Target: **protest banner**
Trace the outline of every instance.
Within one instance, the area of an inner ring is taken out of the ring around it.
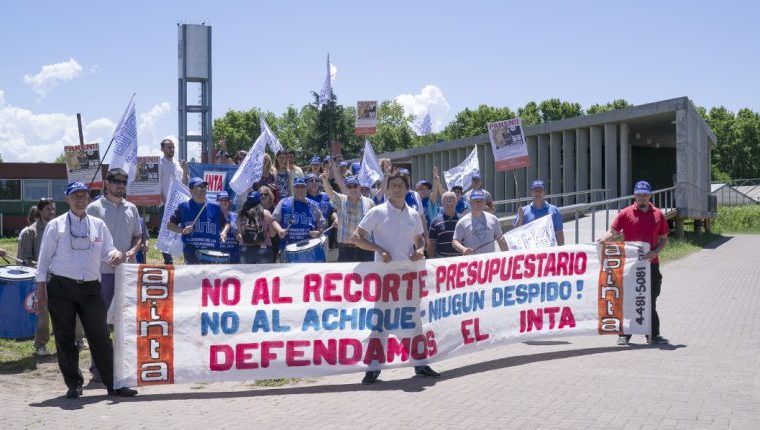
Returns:
[[[557,244],[554,225],[551,216],[545,216],[526,224],[520,226],[509,231],[503,235],[508,245],[510,250],[526,250],[556,246]]]
[[[377,122],[377,101],[358,101],[357,105],[355,125],[355,134],[358,136],[371,135],[375,134]]]
[[[358,176],[359,181],[361,186],[367,187],[371,187],[378,181],[383,178],[383,173],[373,149],[368,139],[365,139],[363,155]]]
[[[230,186],[230,182],[233,176],[238,169],[238,165],[220,164],[188,163],[189,177],[199,177],[208,183],[206,198],[210,202],[216,202],[217,195],[221,191],[227,191],[230,197],[231,201],[235,201],[236,193],[234,189]]]
[[[523,126],[522,126],[520,118],[488,123],[488,128],[489,136],[494,157],[496,171],[503,171],[525,167],[527,167],[530,163]]]
[[[120,265],[116,271],[115,322],[114,388],[159,384],[173,384],[326,375],[426,364],[511,343],[573,335],[616,334],[650,334],[650,264],[644,257],[649,245],[631,242],[600,245],[579,245],[425,260],[416,262],[166,266],[160,265]]]
[[[184,184],[173,177],[170,184],[167,194],[167,201],[165,202],[163,215],[159,231],[158,239],[154,247],[161,252],[170,254],[174,256],[178,256],[182,255],[183,247],[181,235],[168,229],[168,224],[171,217],[175,212],[180,203],[190,200],[192,198],[189,190]]]
[[[66,165],[68,182],[80,182],[88,186],[92,189],[102,189],[102,172],[100,168],[100,156],[98,143],[89,143],[91,144],[68,146],[64,146],[65,161]]]
[[[127,187],[127,200],[133,203],[137,206],[143,206],[160,205],[161,203],[159,172],[160,161],[158,156],[138,156],[134,175],[131,181]]]

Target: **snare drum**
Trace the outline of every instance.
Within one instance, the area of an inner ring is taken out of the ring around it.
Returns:
[[[327,238],[323,236],[322,237],[299,241],[286,246],[284,252],[285,261],[289,263],[302,263],[306,262],[311,263],[322,262],[326,262],[327,250]]]
[[[15,339],[33,337],[35,332],[37,323],[37,316],[33,312],[33,306],[35,298],[35,283],[36,269],[22,266],[6,266],[0,268],[0,337]]]
[[[196,257],[200,264],[228,264],[230,260],[230,254],[219,251],[213,250],[197,250],[196,253]]]

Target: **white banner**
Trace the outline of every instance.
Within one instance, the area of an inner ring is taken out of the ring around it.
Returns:
[[[650,333],[650,264],[644,257],[649,246],[639,243],[599,245],[579,245],[436,259],[416,262],[166,266],[160,265],[120,265],[116,271],[115,322],[114,387],[326,375],[420,365],[511,343],[574,335]]]
[[[266,133],[262,132],[255,142],[238,168],[229,183],[230,187],[238,194],[245,193],[255,182],[259,181],[262,176],[264,155],[266,146],[269,139]]]
[[[513,229],[504,234],[506,240],[510,250],[526,250],[556,246],[557,244],[552,217],[549,215],[540,218],[529,223]]]
[[[109,169],[120,168],[127,172],[128,176],[128,182],[131,183],[135,180],[135,172],[138,160],[137,124],[135,110],[134,95],[130,102],[114,132],[113,140],[114,146],[109,163]]]
[[[262,134],[266,140],[267,145],[272,152],[276,155],[280,151],[284,149],[278,139],[274,134],[271,129],[268,125],[263,116],[260,112],[259,116],[260,120],[260,128]]]
[[[471,179],[473,174],[479,173],[479,163],[477,149],[476,145],[471,152],[462,163],[444,172],[444,178],[449,190],[458,185],[462,187],[463,191],[467,191],[471,186]]]
[[[175,178],[172,178],[167,195],[167,200],[164,205],[164,211],[159,232],[158,240],[156,241],[155,248],[161,252],[170,254],[174,256],[178,256],[182,255],[183,246],[180,233],[171,232],[168,228],[169,220],[176,210],[180,203],[190,200],[192,198],[189,189],[183,184]]]
[[[494,158],[496,171],[503,171],[525,167],[527,167],[530,163],[523,126],[522,126],[520,117],[488,124],[488,130]]]

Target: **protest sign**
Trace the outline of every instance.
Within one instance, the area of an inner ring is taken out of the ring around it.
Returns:
[[[630,242],[601,245],[579,245],[425,260],[416,262],[166,266],[160,265],[120,265],[116,271],[115,322],[114,387],[326,375],[426,364],[511,343],[573,335],[614,334],[650,334],[650,266],[645,257],[649,245]]]
[[[526,250],[533,249],[556,246],[557,245],[553,221],[551,216],[545,216],[529,223],[513,229],[506,233],[504,235],[510,250]]]
[[[444,177],[449,191],[455,186],[461,186],[465,192],[467,190],[471,187],[471,179],[474,174],[479,174],[479,163],[477,149],[476,145],[462,163],[448,170],[444,171]]]
[[[520,118],[517,118],[488,124],[488,131],[494,157],[496,171],[503,171],[525,167],[527,167],[530,163],[523,127]]]
[[[358,101],[357,105],[355,125],[355,133],[357,136],[372,135],[376,133],[377,117],[377,101]]]
[[[143,206],[160,205],[161,203],[159,172],[160,161],[158,156],[138,156],[134,175],[131,181],[127,187],[127,200],[138,206]]]
[[[188,163],[189,177],[199,177],[208,183],[206,197],[208,202],[215,202],[219,192],[223,191],[227,191],[230,197],[231,201],[235,201],[236,193],[230,184],[232,178],[238,169],[238,165],[218,164],[192,163]]]
[[[68,146],[64,146],[64,151],[67,173],[67,179],[69,183],[74,182],[80,182],[86,185],[89,185],[91,189],[102,189],[102,172],[100,169],[100,164],[99,143],[89,143],[91,144]]]

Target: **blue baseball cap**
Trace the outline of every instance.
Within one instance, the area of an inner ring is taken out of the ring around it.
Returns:
[[[349,163],[345,161],[341,161],[339,164],[339,167],[348,167],[349,165]]]
[[[247,203],[249,203],[253,205],[258,205],[261,201],[261,195],[262,194],[257,191],[252,191],[254,192],[249,193],[247,197]]]
[[[353,174],[355,175],[359,172],[361,168],[361,164],[359,162],[355,162],[351,164],[351,169]]]
[[[295,177],[293,181],[293,186],[306,186],[306,180],[304,177],[298,176],[300,177]]]
[[[474,179],[481,180],[481,176],[480,173],[475,173],[471,175],[471,179]]]
[[[399,174],[402,175],[410,175],[410,171],[409,170],[405,168],[401,168],[400,170],[399,168]]]
[[[472,190],[470,194],[470,200],[485,200],[486,196],[483,190]]]
[[[219,201],[223,199],[227,199],[228,200],[230,199],[229,194],[225,191],[220,191],[217,195],[216,200]]]
[[[327,156],[321,161],[324,162],[328,162],[332,160],[332,157],[328,155],[329,156]]]
[[[652,192],[652,188],[650,184],[646,181],[643,181],[643,180],[636,183],[634,189],[634,194],[651,194]]]
[[[73,182],[68,184],[66,190],[65,195],[67,196],[74,192],[83,190],[85,191],[89,191],[88,187],[83,184],[84,183],[78,182]]]
[[[345,184],[346,186],[353,185],[360,185],[358,178],[355,176],[351,176],[347,178],[346,177]]]
[[[317,165],[321,164],[321,161],[319,157],[317,156],[313,156],[310,161],[310,165]]]
[[[531,190],[534,189],[545,189],[545,184],[543,180],[536,180],[531,183]]]
[[[201,178],[199,177],[194,177],[190,179],[188,183],[188,187],[191,189],[204,184],[207,185],[209,184]]]
[[[313,173],[309,173],[311,174],[306,175],[306,181],[319,180],[319,176]]]
[[[421,187],[419,186],[424,185],[426,186],[430,189],[432,189],[432,183],[424,179],[418,181],[415,187],[415,189]]]

